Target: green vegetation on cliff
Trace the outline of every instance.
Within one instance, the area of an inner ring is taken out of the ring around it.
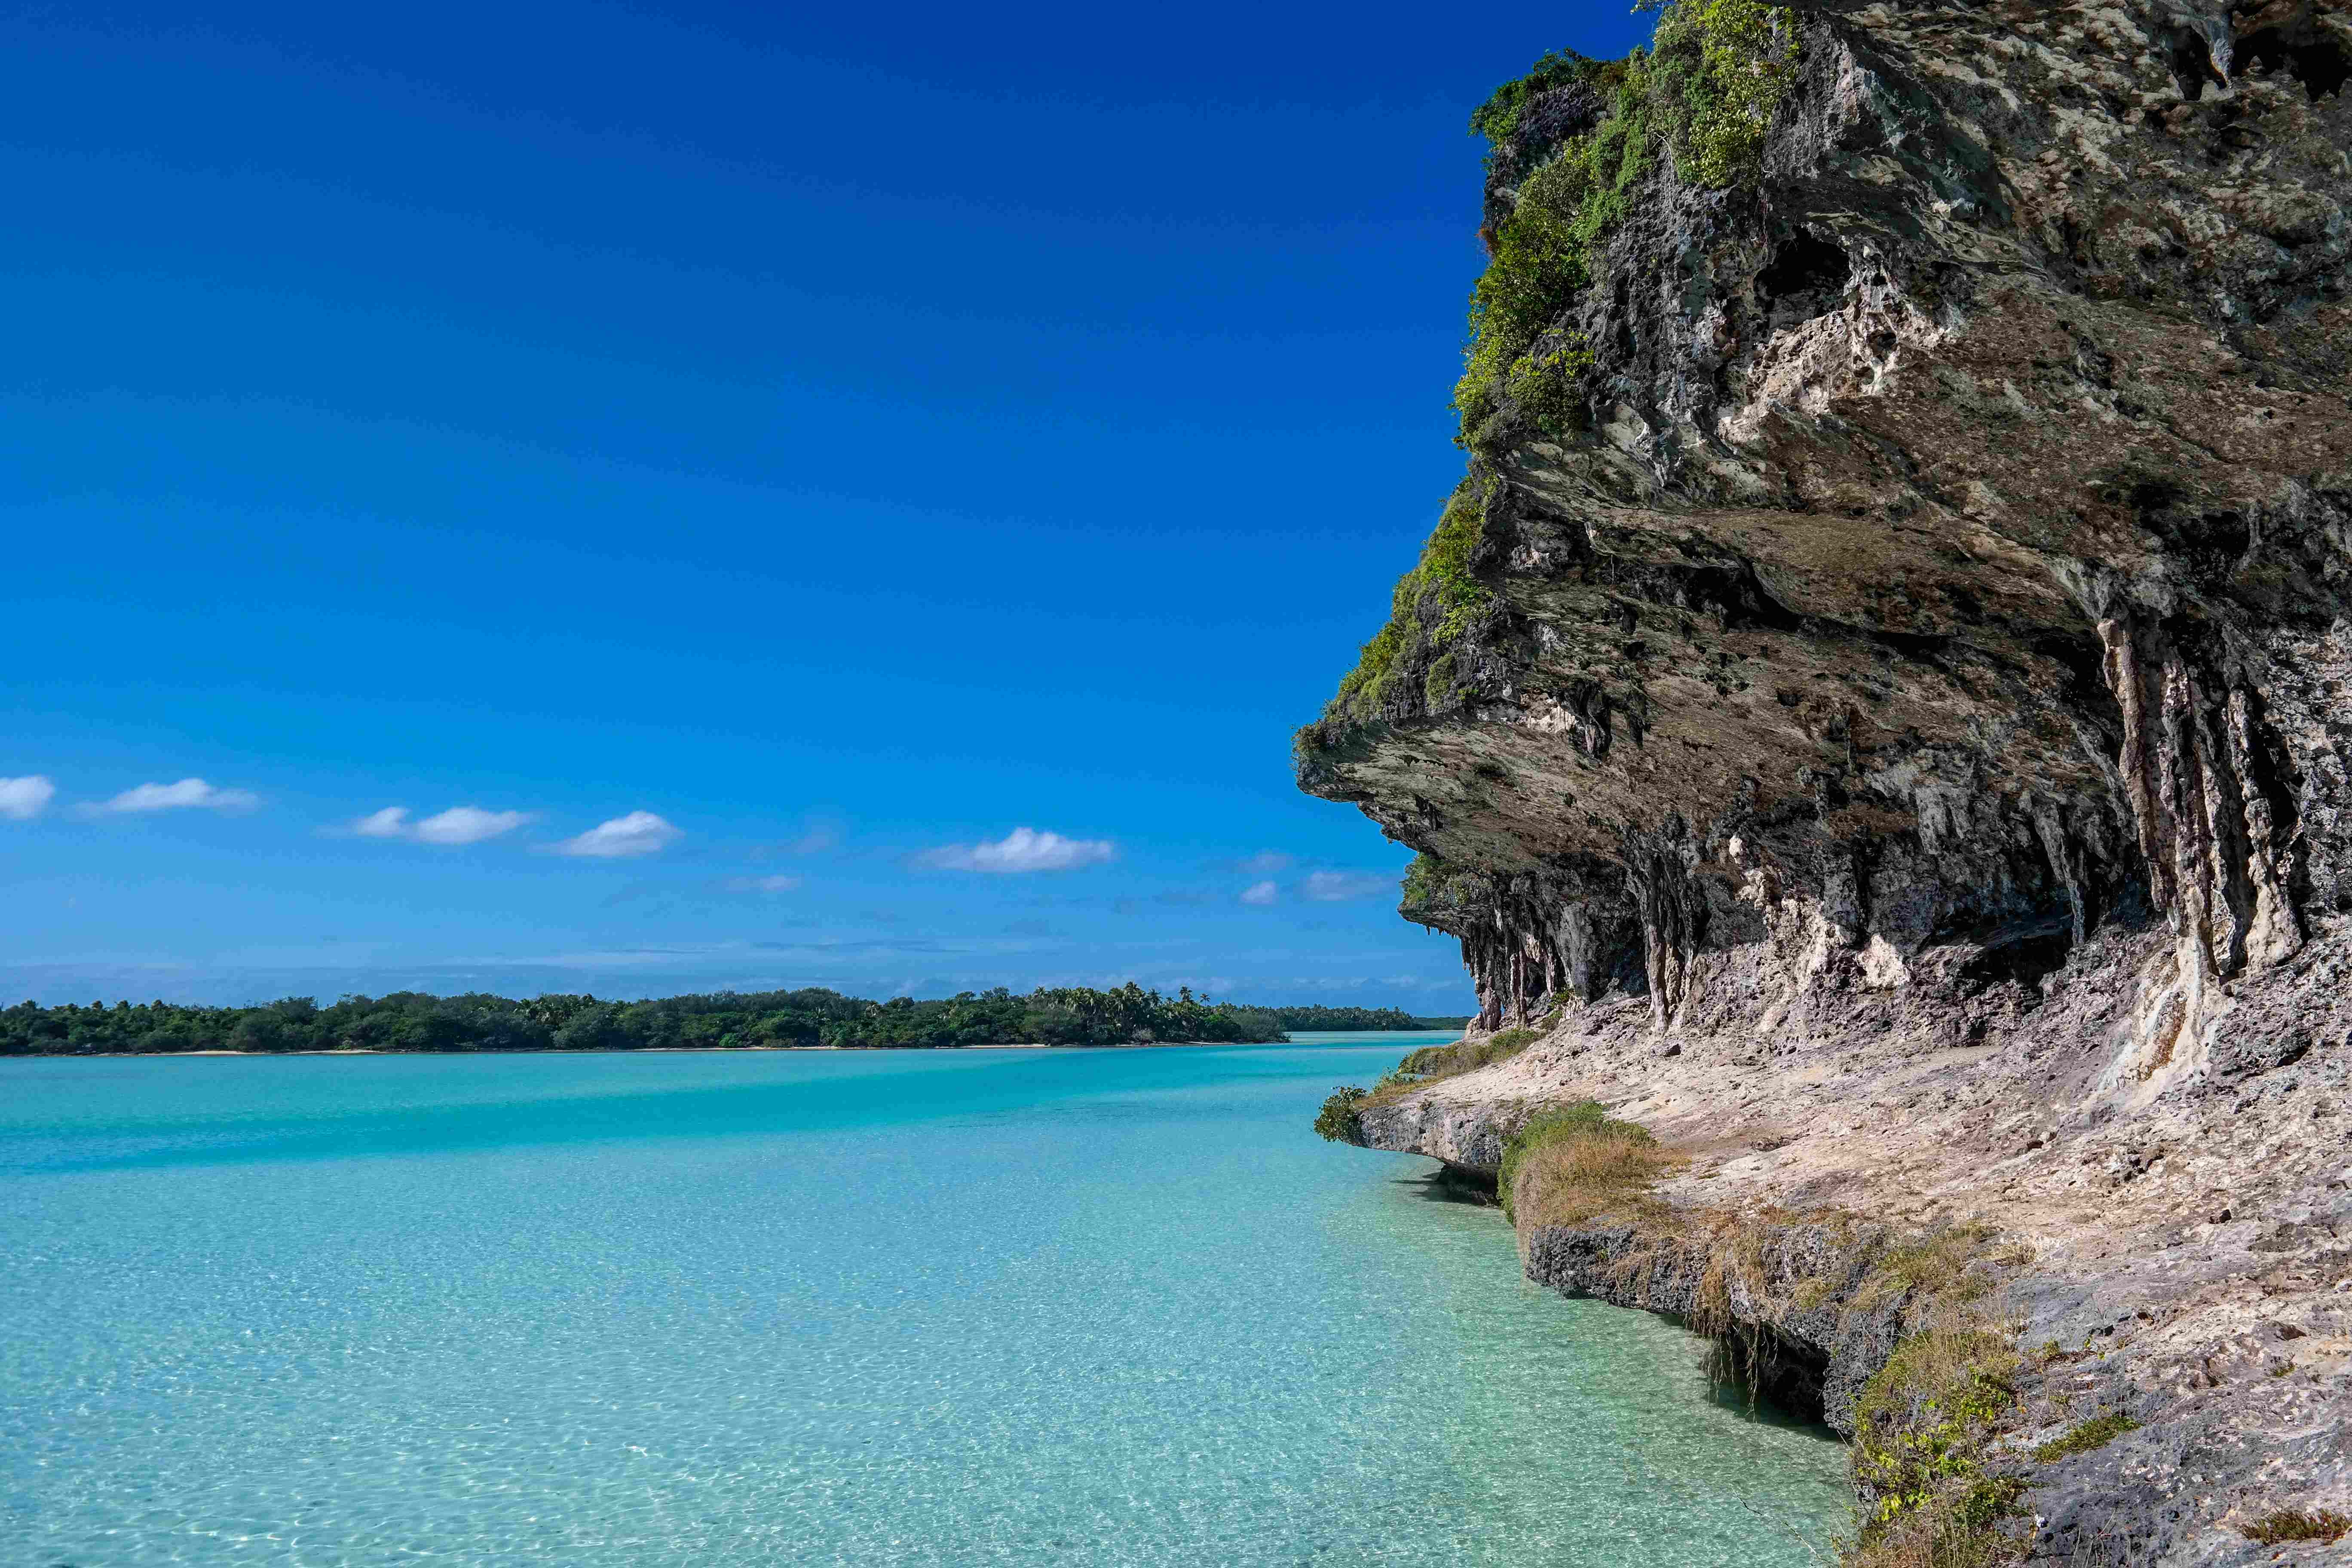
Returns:
[[[1314,1131],[1326,1141],[1360,1144],[1363,1135],[1360,1116],[1361,1106],[1368,1097],[1367,1091],[1359,1086],[1339,1086],[1322,1104],[1314,1123]]]
[[[1477,458],[1492,458],[1527,434],[1563,436],[1587,422],[1585,383],[1596,363],[1592,345],[1571,320],[1594,279],[1601,249],[1646,196],[1655,197],[1663,158],[1685,185],[1720,190],[1751,181],[1759,171],[1765,137],[1795,79],[1800,54],[1793,14],[1759,0],[1664,0],[1652,47],[1615,62],[1550,52],[1528,75],[1502,86],[1471,115],[1471,130],[1488,140],[1489,262],[1470,300],[1464,372],[1454,392],[1462,444]],[[1494,481],[1486,465],[1475,460],[1411,570],[1395,586],[1389,620],[1365,647],[1318,721],[1299,732],[1302,752],[1331,740],[1344,727],[1453,705],[1475,690],[1456,662],[1455,644],[1499,603],[1492,588],[1472,574]]]
[[[1283,1026],[1272,1011],[1208,1002],[1183,989],[1172,999],[1131,983],[1115,989],[1044,988],[1021,996],[1002,988],[940,1000],[868,1001],[822,989],[752,994],[722,993],[635,1002],[604,1001],[590,995],[551,995],[519,1000],[481,994],[443,997],[415,993],[347,997],[323,1008],[309,998],[290,998],[255,1007],[196,1007],[164,1004],[43,1007],[29,1002],[0,1011],[0,1055],[166,1054],[214,1049],[268,1053],[341,1049],[438,1052],[797,1047],[922,1047],[1009,1043],[1109,1045],[1166,1041],[1271,1042],[1285,1038]]]
[[[1377,717],[1391,691],[1392,678],[1404,671],[1424,668],[1494,600],[1493,593],[1472,577],[1468,560],[1482,533],[1483,488],[1465,479],[1451,497],[1417,563],[1394,587],[1390,619],[1362,649],[1358,663],[1342,680],[1324,716],[1325,720],[1367,720]]]
[[[1611,63],[1548,53],[1528,75],[1502,87],[1471,116],[1471,130],[1489,140],[1489,181],[1508,204],[1507,216],[1489,229],[1490,264],[1473,290],[1465,373],[1454,395],[1465,446],[1480,448],[1505,398],[1541,430],[1556,432],[1580,417],[1573,389],[1594,361],[1584,337],[1563,324],[1593,279],[1597,251],[1627,217],[1662,149],[1686,184],[1722,190],[1752,178],[1759,167],[1765,135],[1795,79],[1799,46],[1792,15],[1756,0],[1665,0],[1650,49]],[[1585,128],[1554,141],[1538,129],[1547,120]]]

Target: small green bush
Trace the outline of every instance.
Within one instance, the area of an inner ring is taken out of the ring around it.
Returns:
[[[1509,399],[1541,432],[1564,435],[1589,423],[1586,408],[1578,393],[1578,381],[1593,364],[1593,355],[1581,335],[1573,335],[1569,342],[1540,356],[1530,353],[1515,360],[1506,377],[1505,390]]]
[[[1694,183],[1722,189],[1749,176],[1759,163],[1763,142],[1778,109],[1796,79],[1800,48],[1790,12],[1756,0],[1673,0],[1664,6],[1653,42],[1653,70],[1664,88],[1664,118],[1682,176]]]
[[[1924,1562],[1966,1568],[2008,1561],[2015,1553],[2000,1523],[2016,1514],[2025,1488],[2021,1478],[1992,1469],[1990,1443],[2017,1401],[2012,1378],[2021,1361],[2005,1335],[1963,1320],[1957,1326],[1933,1328],[1906,1338],[1866,1386],[1857,1405],[1853,1468],[1856,1479],[1877,1500],[1843,1560],[1851,1567]]]
[[[2047,1463],[2099,1448],[2116,1437],[2138,1428],[2141,1424],[2127,1415],[2117,1412],[2101,1415],[2076,1426],[2059,1437],[2038,1447],[2032,1451],[2037,1461]]]
[[[1314,1121],[1314,1131],[1326,1141],[1360,1144],[1363,1135],[1360,1109],[1368,1096],[1368,1091],[1357,1086],[1339,1086],[1323,1103]]]

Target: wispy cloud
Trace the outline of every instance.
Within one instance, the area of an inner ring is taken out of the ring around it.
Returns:
[[[503,835],[533,820],[531,814],[509,810],[495,811],[468,805],[450,808],[416,823],[413,836],[421,842],[446,846],[470,845]]]
[[[1265,879],[1254,883],[1240,895],[1240,901],[1246,905],[1262,907],[1275,903],[1278,896],[1278,886],[1274,880]]]
[[[719,885],[720,890],[735,893],[775,894],[793,890],[802,885],[802,879],[796,876],[774,875],[760,877],[736,877],[723,879]]]
[[[201,808],[225,811],[251,809],[261,805],[259,797],[249,791],[215,786],[200,777],[189,777],[172,784],[145,783],[120,794],[104,802],[88,805],[79,809],[86,816],[136,814],[184,808]]]
[[[942,847],[917,857],[917,864],[940,868],[994,873],[1016,873],[1068,870],[1108,862],[1115,857],[1111,841],[1072,839],[1050,831],[1039,832],[1023,826],[1000,841]]]
[[[1221,863],[1219,868],[1243,875],[1261,878],[1274,875],[1287,869],[1296,863],[1296,858],[1287,853],[1275,850],[1263,850],[1248,857]]]
[[[553,847],[556,852],[570,856],[605,858],[635,858],[656,853],[681,838],[683,831],[656,814],[638,809],[603,823],[591,829]]]
[[[840,847],[845,839],[845,824],[839,818],[829,816],[812,816],[805,819],[804,830],[794,837],[752,845],[749,850],[750,858],[762,860],[776,857],[803,857],[822,854]]]
[[[1375,895],[1393,890],[1397,885],[1396,878],[1383,875],[1316,870],[1307,876],[1300,889],[1305,898],[1318,901],[1338,901]]]
[[[56,793],[53,781],[45,775],[0,778],[0,816],[14,820],[29,820],[38,816],[47,807]]]
[[[396,806],[383,808],[350,824],[350,831],[362,837],[402,839],[444,847],[460,847],[482,842],[506,834],[535,819],[532,814],[517,811],[495,811],[470,805],[451,808],[411,823],[407,808]]]

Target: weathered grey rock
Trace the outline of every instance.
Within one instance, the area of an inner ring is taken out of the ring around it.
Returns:
[[[1561,328],[1595,355],[1567,434],[1504,408],[1474,443],[1487,489],[1472,569],[1496,604],[1448,649],[1450,680],[1388,680],[1377,711],[1339,713],[1301,731],[1300,781],[1425,854],[1405,912],[1460,937],[1487,1029],[1538,1021],[1548,1037],[1519,1058],[1369,1112],[1366,1142],[1488,1170],[1528,1106],[1594,1096],[1694,1154],[1675,1202],[1847,1211],[1893,1227],[1974,1216],[2033,1245],[2007,1297],[2023,1343],[2093,1352],[2029,1378],[2028,1415],[2057,1430],[2101,1407],[2128,1409],[2142,1429],[2032,1474],[2038,1561],[2205,1563],[2273,1561],[2237,1527],[2277,1507],[2352,1509],[2352,26],[2336,3],[1936,5],[1803,4],[1804,68],[1751,188],[1699,190],[1662,164]],[[1649,1238],[1604,1227],[1531,1237],[1529,1272],[1559,1286],[1671,1311],[1695,1285],[1667,1266],[1633,1290],[1612,1270]],[[1851,1344],[1829,1322],[1778,1326],[1790,1363],[1817,1368],[1832,1416],[1900,1327],[1899,1311]],[[1498,156],[1490,226],[1542,147]],[[1563,99],[1529,133],[1557,139],[1591,109]]]

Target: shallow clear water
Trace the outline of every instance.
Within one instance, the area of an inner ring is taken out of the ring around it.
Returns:
[[[1079,1564],[1797,1564],[1846,1514],[1836,1445],[1710,1400],[1693,1339],[1654,1320],[1527,1286],[1498,1215],[1433,1197],[1425,1161],[1323,1145],[1307,1122],[1333,1083],[1370,1081],[1409,1041],[1145,1050],[0,1061],[0,1563],[61,1563]]]

